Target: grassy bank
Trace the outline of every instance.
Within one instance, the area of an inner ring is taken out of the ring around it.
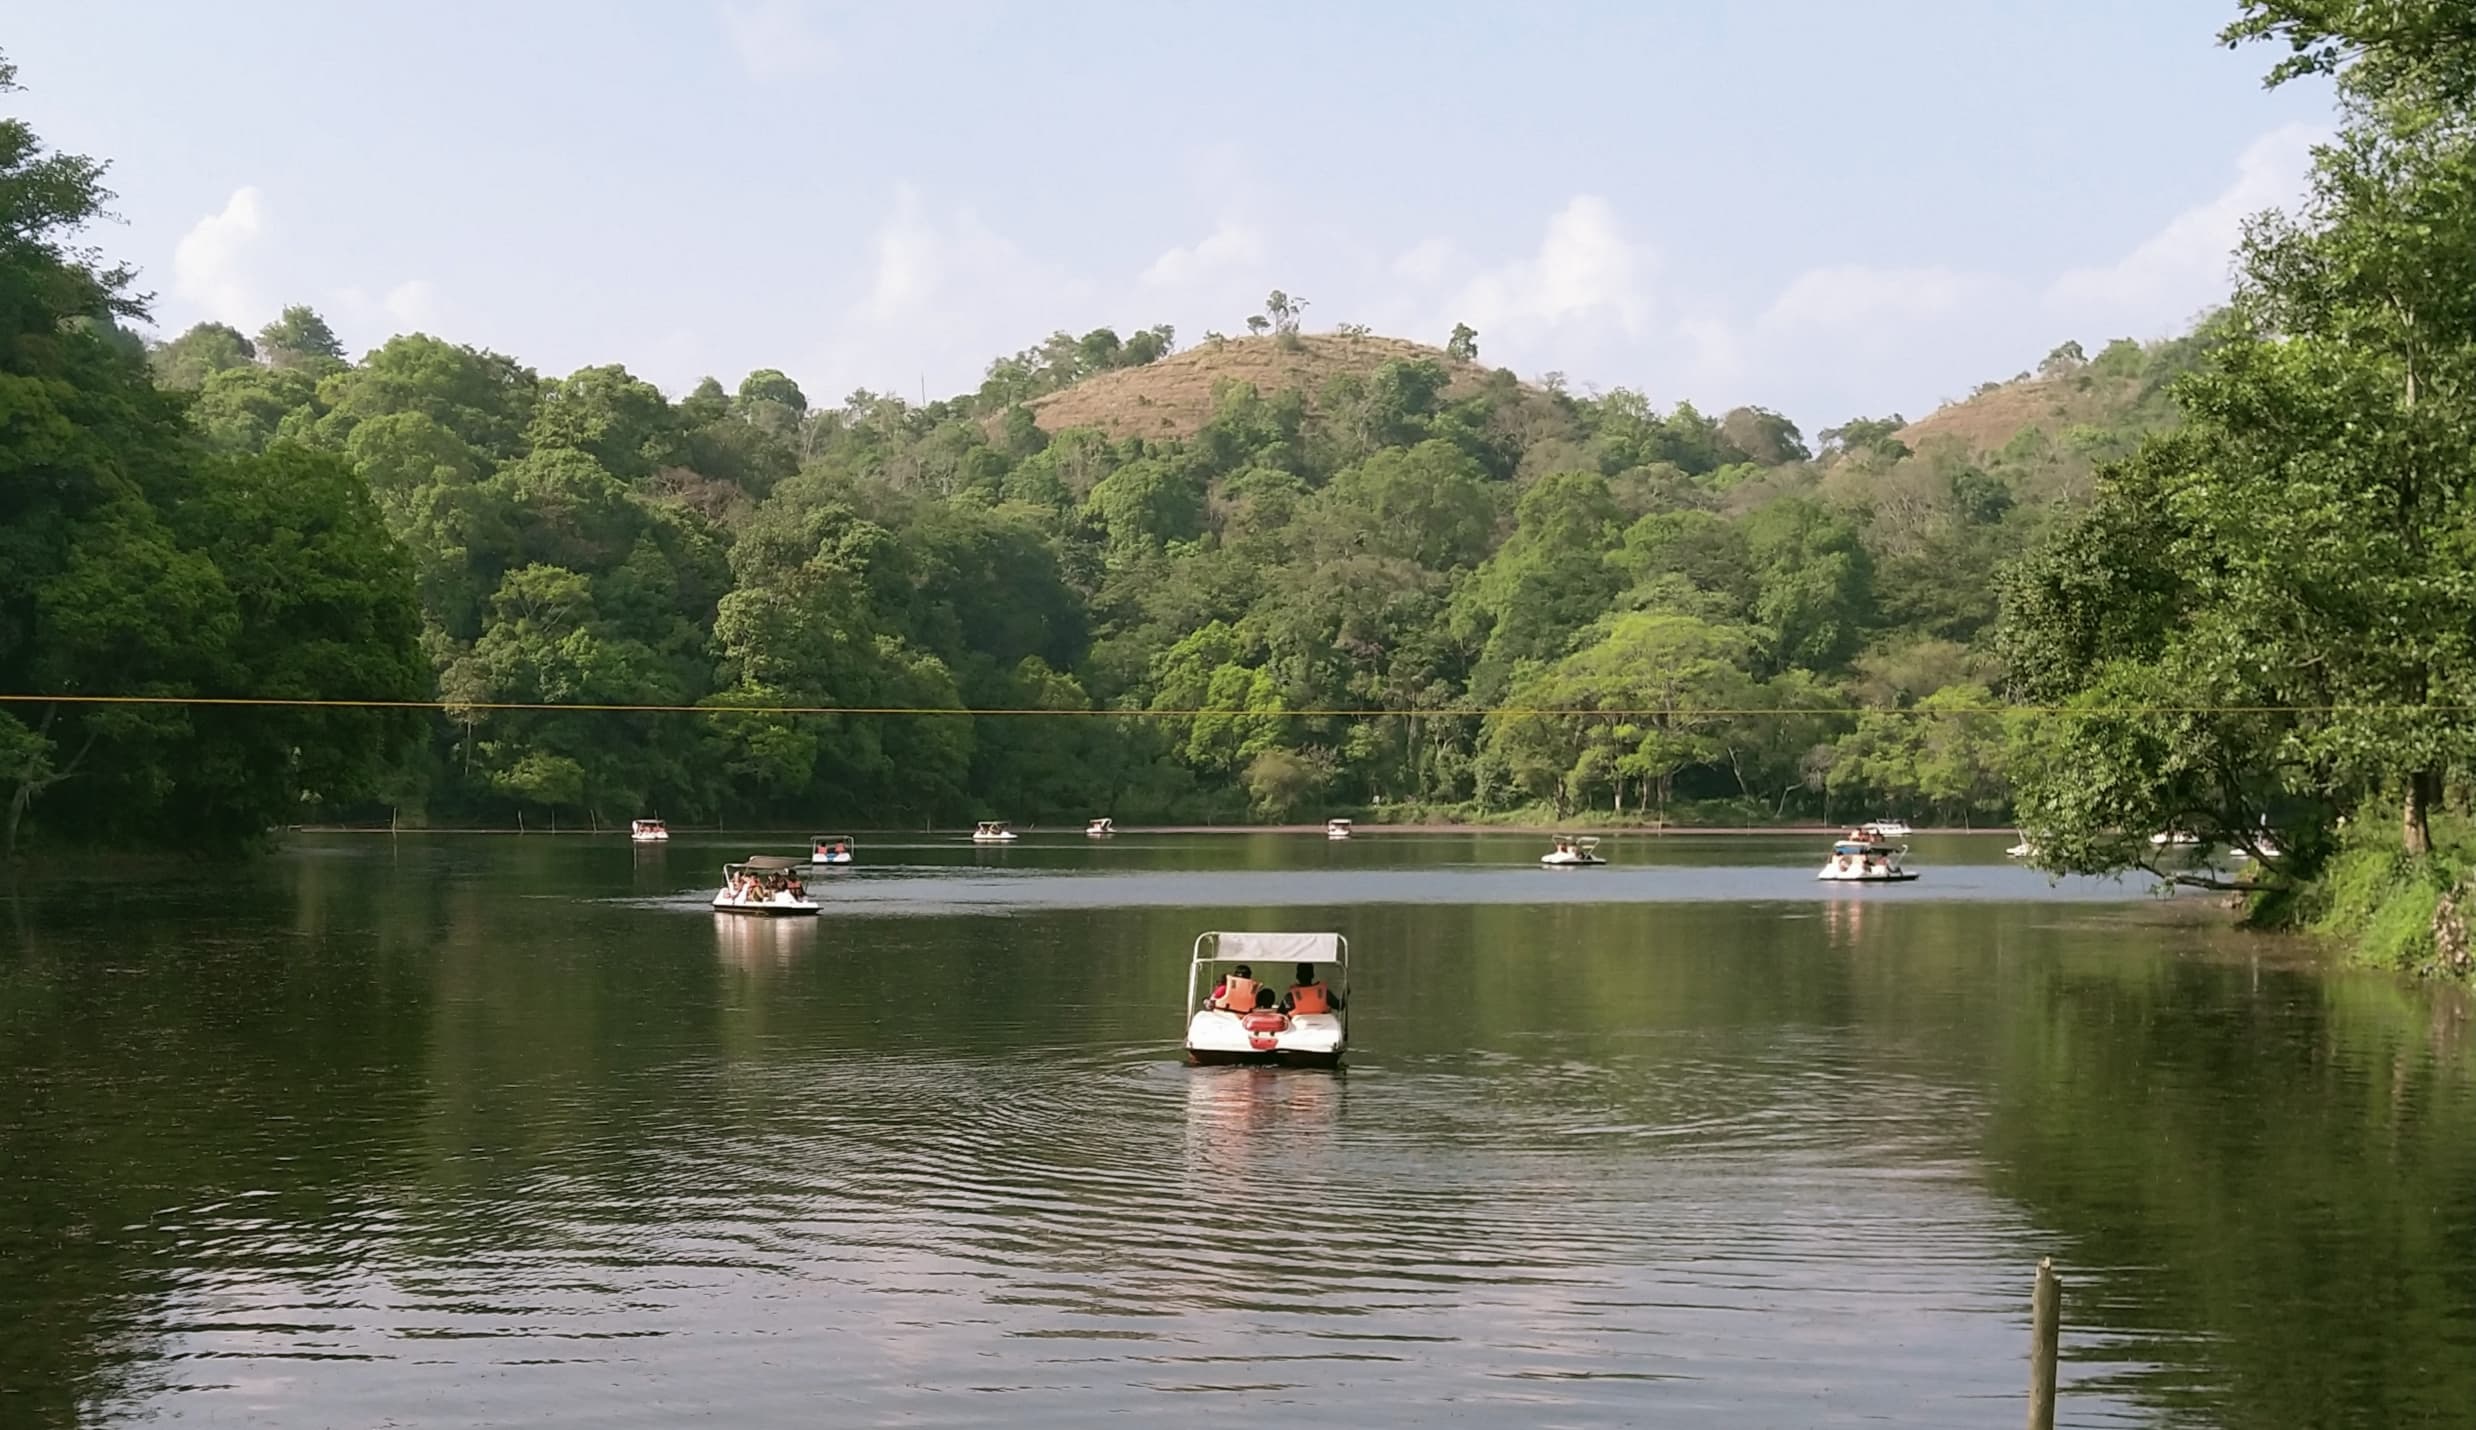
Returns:
[[[2461,817],[2437,816],[2432,820],[2433,852],[2420,858],[2407,854],[2397,822],[2370,809],[2349,824],[2336,855],[2298,891],[2287,920],[2338,943],[2356,962],[2393,970],[2466,979],[2476,975],[2476,961],[2471,961],[2469,924],[2476,916],[2476,825]]]

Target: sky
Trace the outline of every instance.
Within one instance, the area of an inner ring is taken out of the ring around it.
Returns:
[[[1869,0],[1169,4],[1108,0],[840,5],[781,0],[650,3],[160,4],[30,6],[0,36],[24,90],[3,100],[54,147],[109,160],[116,217],[92,241],[138,267],[163,335],[211,318],[254,331],[287,302],[316,306],[355,353],[412,330],[509,353],[549,375],[616,361],[677,395],[701,377],[780,367],[823,403],[861,389],[935,398],[975,388],[989,361],[1062,330],[1174,324],[1181,345],[1243,327],[1273,287],[1305,297],[1310,331],[1348,322],[1437,344],[1467,321],[1489,364],[1716,409],[1756,402],[1817,431],[1855,416],[1922,412],[2033,365],[2058,342],[2170,336],[2227,293],[2231,248],[2248,213],[2295,202],[2312,144],[2332,122],[2326,87],[2261,88],[2271,54],[2216,46],[2233,0]]]

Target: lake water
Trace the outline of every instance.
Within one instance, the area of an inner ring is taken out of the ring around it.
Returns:
[[[2317,969],[2284,944],[2227,933],[2200,905],[2006,867],[2003,837],[1917,839],[1913,886],[1818,886],[1815,839],[1611,839],[1608,869],[1539,870],[1539,839],[1368,833],[1344,845],[1301,836],[1041,836],[983,851],[954,836],[863,837],[858,868],[817,876],[827,913],[798,923],[717,918],[703,907],[724,858],[797,840],[310,836],[258,866],[18,881],[0,912],[0,1425],[744,1426],[1170,1423],[1228,1414],[1299,1425],[2013,1426],[2022,1417],[2031,1268],[2050,1254],[2066,1279],[2062,1424],[2287,1427],[2476,1425],[2476,1038],[2463,994]],[[1344,1074],[1183,1067],[1177,1055],[1189,941],[1207,928],[1340,929],[1354,944],[1352,1054]]]

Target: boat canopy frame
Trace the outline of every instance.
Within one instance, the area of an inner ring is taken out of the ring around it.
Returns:
[[[1222,964],[1261,963],[1267,966],[1307,964],[1338,969],[1335,991],[1342,997],[1337,1013],[1345,1041],[1348,1027],[1349,943],[1346,936],[1336,932],[1276,932],[1211,930],[1198,935],[1192,947],[1186,1006],[1190,1020],[1198,1008],[1202,973],[1209,967]]]
[[[852,836],[845,834],[817,834],[810,837],[810,843],[812,847],[828,844],[839,844],[849,847],[856,847],[856,841]]]
[[[747,856],[744,860],[724,865],[726,875],[732,871],[784,872],[805,872],[809,866],[810,860],[797,857],[759,854]]]

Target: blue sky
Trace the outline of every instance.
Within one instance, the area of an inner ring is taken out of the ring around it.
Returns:
[[[1242,325],[1272,286],[1308,297],[1310,329],[1349,321],[1432,342],[1468,320],[1488,362],[1715,408],[1757,401],[1815,430],[1854,415],[1922,411],[2032,364],[2058,340],[2167,335],[2225,292],[2229,250],[2244,214],[2291,200],[2330,105],[2326,88],[2260,89],[2270,55],[2215,46],[2232,0],[1731,0],[1725,3],[804,4],[789,0],[664,4],[50,5],[14,17],[4,40],[26,90],[8,100],[55,146],[109,159],[121,222],[95,239],[140,267],[165,332],[211,316],[253,330],[286,301],[317,305],[356,351],[410,328],[505,351],[551,374],[617,360],[676,393],[700,376],[780,366],[828,402],[860,387],[936,396],[974,387],[988,359],[1060,329],[1175,323],[1182,344]]]

